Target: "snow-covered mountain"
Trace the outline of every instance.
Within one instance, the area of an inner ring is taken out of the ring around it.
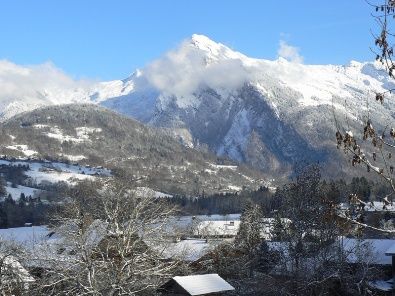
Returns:
[[[4,118],[36,106],[81,101],[99,104],[154,126],[166,127],[188,146],[207,145],[212,151],[275,173],[282,173],[299,160],[318,160],[336,168],[338,164],[327,160],[340,157],[336,151],[333,140],[335,128],[333,113],[340,123],[354,128],[361,125],[367,116],[367,99],[371,98],[370,115],[383,124],[392,118],[393,103],[387,99],[383,106],[373,103],[375,93],[395,86],[377,64],[352,62],[348,66],[325,65],[307,65],[291,62],[281,58],[274,61],[250,58],[202,35],[195,35],[184,41],[178,47],[134,73],[125,80],[97,83],[64,83],[69,87],[64,92],[57,84],[21,98],[5,99],[0,93],[0,107]]]
[[[85,175],[110,175],[101,168],[111,169],[113,175],[129,180],[135,180],[137,185],[171,193],[197,194],[203,190],[207,193],[225,193],[239,191],[243,188],[255,189],[268,184],[263,173],[246,168],[228,159],[221,158],[211,153],[186,147],[160,129],[149,127],[137,121],[102,107],[91,104],[70,104],[68,105],[44,107],[12,117],[0,125],[0,165],[4,154],[10,160],[21,159],[31,162],[30,168],[35,170],[29,176],[39,184],[42,180],[57,181],[65,181],[71,178],[84,179]],[[44,159],[58,168],[50,167],[55,174],[47,174],[38,166],[32,164]],[[60,163],[70,163],[70,169],[66,171]],[[90,169],[80,169],[81,165],[89,166]],[[78,171],[84,176],[77,175]],[[21,164],[19,160],[15,164]],[[63,172],[60,176],[57,172]]]

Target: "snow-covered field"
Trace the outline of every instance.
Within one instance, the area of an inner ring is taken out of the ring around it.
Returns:
[[[99,133],[103,130],[101,128],[89,127],[84,126],[75,128],[76,136],[67,135],[64,131],[57,126],[50,126],[41,124],[37,124],[33,126],[36,129],[44,129],[43,134],[44,134],[49,137],[52,138],[59,140],[60,142],[69,141],[76,143],[80,143],[88,141],[90,141],[90,136],[95,133]]]
[[[28,145],[10,145],[5,147],[12,150],[16,150],[22,152],[24,155],[29,157],[34,155],[38,153],[37,152],[28,148]]]
[[[33,226],[31,227],[21,227],[4,229],[0,229],[0,241],[4,240],[9,241],[13,241],[19,244],[26,246],[32,246],[43,241],[47,239],[50,231],[46,226]]]
[[[238,166],[234,165],[223,165],[211,164],[210,162],[210,166],[216,169],[225,169],[236,170]]]
[[[80,161],[84,159],[85,159],[87,158],[83,155],[74,155],[62,154],[58,155],[62,157],[63,157],[71,161],[75,162]]]
[[[111,176],[111,171],[107,169],[103,168],[86,167],[78,165],[71,165],[63,163],[58,162],[54,162],[22,161],[12,161],[8,160],[0,159],[0,165],[13,166],[28,166],[29,168],[26,173],[32,183],[40,184],[47,182],[51,183],[66,182],[70,184],[75,184],[76,181],[88,179],[93,180],[97,176],[103,176],[107,177]]]
[[[40,191],[40,190],[35,188],[19,185],[18,184],[16,188],[12,187],[10,182],[7,182],[7,184],[6,188],[7,194],[11,194],[12,198],[15,200],[19,200],[20,196],[23,193],[26,197],[30,197],[28,196],[34,197],[35,193]]]

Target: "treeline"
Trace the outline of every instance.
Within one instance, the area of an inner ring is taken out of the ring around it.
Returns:
[[[38,225],[46,223],[50,207],[49,205],[42,203],[40,199],[36,199],[26,198],[22,193],[20,199],[16,201],[9,195],[5,198],[3,202],[0,202],[0,228],[20,227],[25,225],[25,223],[31,223],[34,225]]]
[[[281,204],[281,198],[278,190],[274,192],[270,191],[267,187],[261,186],[257,191],[243,191],[235,193],[231,193],[207,195],[203,194],[193,197],[182,195],[175,195],[171,198],[167,198],[168,202],[179,206],[182,214],[191,215],[229,214],[242,212],[246,205],[251,203],[259,205],[267,214],[277,210]],[[326,181],[324,180],[320,182],[322,189],[326,192],[327,198],[335,203],[347,202],[349,194],[356,193],[362,200],[369,201],[379,201],[391,192],[391,188],[386,184],[378,183],[368,180],[364,177],[356,177],[347,183],[344,179]]]
[[[256,191],[244,191],[237,193],[230,193],[209,195],[207,196],[203,194],[197,197],[190,197],[182,195],[176,195],[170,198],[167,198],[168,202],[179,206],[181,210],[181,214],[192,215],[202,215],[221,214],[223,215],[235,213],[239,213],[244,209],[247,204],[251,203],[259,204],[265,208],[270,204],[271,198],[273,195],[268,188],[262,186]]]
[[[4,165],[0,165],[0,176],[2,176],[2,179],[7,180],[5,181],[10,182],[12,187],[16,187],[19,184],[23,184],[27,177],[26,178],[25,172],[29,170],[29,166],[27,165],[18,165],[12,166]],[[3,180],[3,185],[4,187],[5,183]]]
[[[24,173],[30,168],[26,165],[21,165],[17,166],[0,166],[0,228],[7,228],[24,226],[26,222],[34,225],[38,225],[48,223],[49,218],[48,217],[51,207],[51,202],[57,202],[65,199],[65,194],[69,188],[66,183],[50,184],[37,186],[37,184],[25,184],[27,176]],[[23,192],[18,196],[13,196],[6,190],[7,181],[11,187],[16,188],[20,185],[29,185],[43,190],[33,196],[26,196]]]

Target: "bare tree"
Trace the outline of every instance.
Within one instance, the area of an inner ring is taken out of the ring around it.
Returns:
[[[152,295],[163,279],[171,276],[179,263],[165,261],[144,242],[148,240],[155,241],[159,244],[163,239],[163,234],[173,210],[161,200],[150,196],[143,197],[134,195],[132,188],[124,183],[110,181],[103,184],[93,183],[89,185],[79,185],[73,191],[71,199],[58,215],[56,220],[60,234],[64,238],[61,244],[57,246],[56,254],[50,254],[44,259],[48,267],[36,289],[37,294],[49,293],[53,295]]]
[[[284,277],[283,293],[294,295],[331,295],[334,288],[341,295],[340,291],[353,295],[353,291],[358,289],[359,282],[366,283],[367,274],[363,277],[353,272],[344,258],[346,258],[343,248],[339,246],[339,237],[342,233],[343,221],[337,215],[336,201],[329,199],[331,188],[323,186],[318,165],[309,165],[298,170],[294,181],[278,190],[275,198],[282,200],[278,215],[282,219],[290,222],[286,225],[279,220],[275,225],[276,242],[271,244],[272,248],[278,251],[279,260],[272,273],[279,274]]]
[[[345,127],[340,124],[338,119],[335,115],[336,129],[337,127],[336,138],[338,148],[342,148],[349,157],[352,166],[360,166],[365,168],[368,173],[373,174],[388,184],[391,189],[390,194],[380,197],[384,211],[392,202],[393,196],[395,192],[394,171],[395,164],[393,155],[395,147],[395,126],[392,121],[382,125],[378,122],[374,122],[372,114],[372,108],[369,107],[369,98],[366,98],[367,112],[363,125],[362,130],[353,130],[349,127]],[[376,21],[378,28],[378,33],[373,32],[374,44],[372,51],[375,55],[376,60],[381,64],[383,75],[387,74],[391,78],[395,78],[394,74],[395,65],[393,60],[394,50],[394,40],[393,20],[395,13],[395,1],[391,0],[376,0],[372,2],[367,1],[372,8],[372,16]],[[390,233],[395,233],[394,229],[387,227],[375,227],[364,222],[363,217],[366,204],[357,194],[353,193],[349,196],[350,204],[359,205],[353,209],[357,213],[353,216],[345,215],[343,217],[363,228],[369,228],[375,231]],[[389,106],[385,101],[393,98],[392,95],[394,89],[390,87],[384,91],[375,93],[375,103]],[[381,112],[377,108],[375,112]]]

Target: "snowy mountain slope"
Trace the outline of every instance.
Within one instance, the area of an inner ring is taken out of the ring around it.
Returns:
[[[34,92],[18,92],[12,97],[0,94],[0,118],[8,118],[14,114],[44,105],[80,102],[88,102],[101,105],[154,126],[165,128],[189,147],[203,145],[220,155],[227,155],[236,160],[250,164],[274,175],[286,172],[299,160],[317,160],[338,170],[338,163],[342,157],[334,147],[335,126],[333,112],[341,125],[359,130],[368,113],[365,107],[367,99],[371,98],[369,105],[373,119],[383,125],[393,118],[394,102],[387,99],[383,106],[373,103],[375,93],[395,86],[377,64],[352,62],[348,66],[325,65],[306,65],[287,61],[281,58],[274,61],[250,58],[202,35],[194,35],[189,39],[184,41],[176,48],[141,69],[137,70],[127,79],[108,82],[83,82],[67,79],[58,71],[51,69],[58,82],[35,84]],[[13,72],[22,72],[26,76],[41,73],[40,69],[18,69]],[[29,85],[32,79],[25,78],[21,80]],[[2,74],[0,65],[0,79]]]
[[[108,168],[113,170],[114,175],[135,180],[138,186],[151,188],[161,192],[196,194],[202,190],[206,192],[234,192],[236,187],[240,189],[244,187],[254,189],[265,184],[263,174],[249,169],[237,166],[229,160],[223,158],[219,158],[212,153],[204,152],[183,146],[166,131],[146,126],[138,122],[107,109],[93,104],[71,104],[67,105],[45,107],[17,115],[7,120],[0,125],[0,155],[6,155],[10,157],[31,157],[49,160],[53,163],[74,161],[78,158],[79,165],[86,165],[95,168]],[[60,178],[80,177],[77,171],[70,171],[77,163],[66,168],[61,167],[62,176],[58,176],[55,171],[50,175],[46,173],[40,175],[39,169],[33,177],[39,182],[49,177]],[[84,175],[92,175],[86,171]],[[224,166],[217,167],[218,163]]]
[[[346,66],[324,65],[306,65],[289,62],[281,58],[274,61],[254,59],[233,51],[224,45],[216,43],[204,36],[194,35],[191,39],[183,42],[179,47],[142,69],[125,83],[135,85],[130,93],[101,103],[115,110],[155,126],[165,127],[180,131],[183,138],[189,138],[188,143],[205,144],[219,155],[227,155],[238,161],[245,162],[275,175],[284,173],[298,161],[309,160],[319,161],[329,167],[332,175],[339,173],[338,165],[343,156],[336,151],[333,139],[335,131],[334,114],[341,125],[359,130],[368,115],[366,103],[370,97],[370,116],[377,116],[374,120],[384,125],[392,116],[391,110],[395,107],[390,99],[382,106],[373,102],[375,92],[381,92],[394,85],[377,64],[352,62]],[[144,100],[145,106],[141,108],[142,103],[134,104],[136,95]],[[143,90],[154,94],[146,98],[137,94]],[[108,101],[117,102],[118,105],[109,105]]]

